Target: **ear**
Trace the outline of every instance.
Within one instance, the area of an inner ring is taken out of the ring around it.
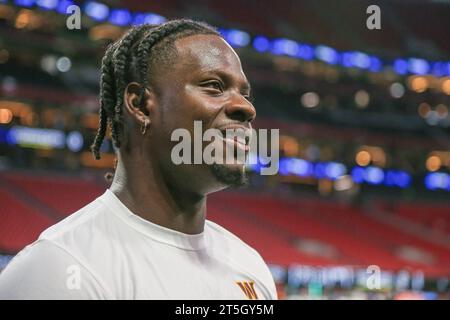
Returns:
[[[125,109],[130,116],[135,121],[140,125],[146,121],[151,122],[151,116],[156,105],[156,95],[151,91],[145,88],[141,102],[140,100],[140,95],[142,87],[143,86],[136,82],[132,82],[127,85],[124,91],[124,105]]]

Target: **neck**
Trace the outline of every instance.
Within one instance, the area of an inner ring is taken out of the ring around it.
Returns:
[[[206,196],[191,193],[184,190],[178,190],[165,180],[161,172],[147,163],[139,161],[132,157],[129,163],[119,156],[119,159],[113,181],[110,189],[121,201],[126,206],[135,214],[148,221],[173,230],[188,234],[197,234],[203,232],[205,220],[206,208]]]

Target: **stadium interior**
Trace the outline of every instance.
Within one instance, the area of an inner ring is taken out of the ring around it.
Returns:
[[[38,238],[41,232],[101,195],[108,186],[103,176],[114,168],[115,156],[109,133],[102,146],[103,158],[95,161],[89,149],[98,128],[98,101],[99,65],[106,46],[121,36],[128,26],[145,22],[156,24],[172,18],[185,17],[202,20],[217,26],[224,37],[237,51],[253,88],[257,113],[255,128],[280,129],[280,158],[278,175],[260,176],[263,158],[248,166],[250,186],[214,194],[209,197],[207,217],[228,229],[260,252],[270,267],[281,299],[450,299],[450,82],[449,1],[379,1],[382,14],[382,30],[368,30],[366,25],[368,1],[240,1],[236,0],[216,1],[137,1],[0,0],[0,271],[17,252]],[[73,3],[81,8],[81,29],[66,28],[67,8]],[[381,285],[373,290],[367,287],[369,275],[380,271]]]

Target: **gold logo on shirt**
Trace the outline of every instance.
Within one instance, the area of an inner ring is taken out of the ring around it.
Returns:
[[[248,299],[253,300],[257,300],[259,299],[255,290],[253,281],[247,282],[248,281],[243,281],[241,282],[236,282],[236,283],[241,289],[247,297]]]

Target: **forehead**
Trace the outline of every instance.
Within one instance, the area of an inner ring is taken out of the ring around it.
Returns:
[[[196,74],[208,72],[220,72],[229,74],[239,80],[247,81],[242,69],[241,63],[239,57],[230,45],[225,40],[218,36],[214,35],[194,35],[177,40],[175,43],[178,53],[178,65],[184,71],[189,74]]]

